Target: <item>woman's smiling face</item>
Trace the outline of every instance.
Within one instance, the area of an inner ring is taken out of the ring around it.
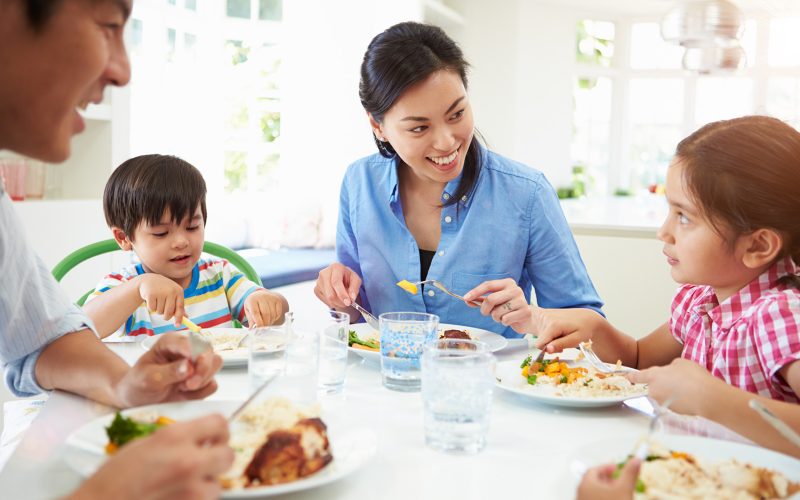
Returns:
[[[384,116],[383,122],[379,124],[371,120],[376,136],[389,142],[400,158],[419,179],[445,184],[459,176],[464,166],[464,161],[474,133],[474,122],[471,108],[463,82],[457,71],[441,70],[431,74],[428,78],[410,87],[401,95]]]

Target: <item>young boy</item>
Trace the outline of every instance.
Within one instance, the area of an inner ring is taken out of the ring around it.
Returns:
[[[177,157],[153,154],[136,157],[121,164],[112,174],[105,188],[103,204],[106,220],[121,250],[134,250],[141,263],[107,276],[98,284],[84,306],[84,310],[93,321],[101,337],[105,337],[123,328],[124,335],[155,335],[184,328],[180,320],[185,316],[204,328],[215,327],[232,327],[234,318],[245,325],[266,326],[280,320],[288,309],[288,303],[282,295],[269,291],[246,279],[244,275],[225,260],[201,258],[207,214],[205,201],[206,185],[200,172],[189,163]]]

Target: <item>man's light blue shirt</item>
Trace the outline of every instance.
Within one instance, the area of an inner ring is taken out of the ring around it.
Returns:
[[[601,312],[602,303],[588,275],[553,188],[541,172],[482,148],[483,165],[473,192],[456,203],[442,209],[440,242],[436,252],[427,275],[427,279],[437,279],[460,296],[485,281],[511,277],[522,289],[528,302],[533,288],[539,306],[549,308],[585,307]],[[376,315],[394,311],[424,311],[438,315],[441,322],[482,328],[513,338],[520,334],[432,287],[426,287],[420,294],[411,295],[394,284],[401,280],[418,281],[420,277],[420,258],[417,243],[406,226],[398,187],[397,158],[388,159],[376,154],[356,161],[349,167],[342,183],[336,246],[338,261],[361,275],[363,282],[360,294],[362,305]],[[456,192],[460,176],[446,185],[442,200],[443,204]]]

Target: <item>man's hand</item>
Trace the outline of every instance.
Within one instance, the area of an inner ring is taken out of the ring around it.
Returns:
[[[118,383],[116,389],[120,407],[128,407],[162,402],[204,398],[216,391],[217,385],[213,377],[222,365],[222,358],[210,350],[198,356],[194,364],[191,361],[191,351],[188,338],[180,334],[172,332],[160,336],[153,348],[143,354]]]

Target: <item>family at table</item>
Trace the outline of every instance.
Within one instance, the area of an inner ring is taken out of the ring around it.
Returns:
[[[329,308],[348,313],[353,323],[362,319],[354,303],[375,315],[398,311],[433,312],[441,321],[488,330],[510,338],[536,334],[536,347],[553,355],[590,339],[602,360],[638,369],[628,376],[632,382],[647,383],[650,397],[679,413],[702,416],[720,423],[762,446],[800,458],[800,449],[747,407],[754,399],[800,433],[800,183],[800,133],[777,119],[755,115],[707,124],[679,142],[668,170],[666,188],[669,213],[658,233],[673,278],[680,285],[660,327],[638,340],[609,324],[552,187],[541,172],[488,149],[480,140],[468,94],[468,64],[459,47],[440,28],[408,21],[393,26],[373,38],[364,55],[358,91],[378,152],[349,165],[341,186],[335,263],[321,271],[313,292]],[[184,317],[207,326],[264,326],[280,321],[291,306],[283,296],[252,282],[226,261],[201,258],[207,216],[205,180],[193,165],[172,156],[154,154],[133,158],[118,166],[107,183],[103,205],[108,226],[121,249],[134,251],[141,264],[102,277],[83,310],[72,304],[25,241],[23,229],[4,191],[0,203],[0,349],[7,385],[20,397],[58,388],[118,408],[207,397],[214,392],[221,358],[209,350],[193,359],[188,339],[177,333]],[[100,101],[107,85],[124,86],[132,78],[122,34],[132,6],[130,0],[0,0],[0,148],[53,163],[69,158],[71,138],[85,129],[78,109]],[[124,447],[71,495],[75,498],[215,498],[221,493],[217,477],[231,465],[228,424],[220,414],[168,426]],[[579,498],[631,498],[641,461],[629,460],[616,479],[612,466],[589,469],[577,492]],[[159,335],[159,340],[131,367],[99,340],[117,331],[125,335]],[[428,286],[414,296],[393,285],[399,280],[423,281],[434,277],[465,300],[460,302]],[[150,471],[146,479],[124,473],[133,466]],[[633,293],[648,293],[645,280]]]

